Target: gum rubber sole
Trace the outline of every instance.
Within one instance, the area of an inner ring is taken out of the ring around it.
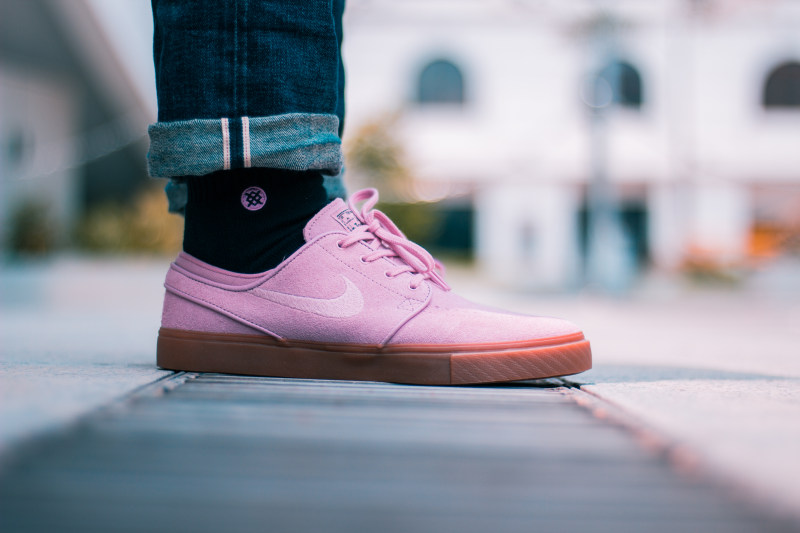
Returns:
[[[387,346],[333,344],[292,341],[279,341],[263,335],[220,334],[161,328],[158,336],[157,363],[161,368],[195,372],[207,372],[293,378],[374,381],[432,385],[484,383],[553,377],[579,373],[591,368],[591,351],[589,342],[580,334],[526,342],[455,346],[419,345]]]

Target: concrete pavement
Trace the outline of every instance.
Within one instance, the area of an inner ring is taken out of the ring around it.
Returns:
[[[791,523],[767,514],[705,478],[672,468],[661,447],[644,446],[628,431],[575,400],[584,394],[555,380],[471,387],[431,387],[366,382],[324,381],[180,373],[82,420],[79,425],[16,453],[13,462],[0,473],[0,522],[8,531],[43,532],[239,531],[424,532],[617,532],[788,533],[798,530]]]
[[[155,334],[159,324],[163,277],[168,264],[167,260],[95,260],[73,257],[62,257],[52,261],[4,266],[0,272],[0,429],[0,453],[31,435],[58,427],[135,389],[170,373],[154,367]]]
[[[543,297],[496,290],[473,282],[465,273],[458,272],[453,283],[474,298],[517,311],[566,317],[580,324],[593,345],[594,370],[569,378],[587,392],[614,405],[681,448],[696,468],[705,468],[769,506],[800,517],[800,405],[800,293],[797,282],[773,286],[767,276],[759,277],[757,286],[735,289],[720,287],[699,287],[684,283],[654,280],[625,300],[587,294],[567,297]],[[795,276],[800,277],[800,267],[795,265]]]
[[[630,299],[620,300],[590,296],[548,297],[515,293],[484,286],[469,270],[450,271],[449,280],[459,292],[472,299],[514,310],[567,317],[582,325],[593,344],[596,369],[571,379],[584,385],[583,390],[617,408],[687,453],[692,468],[705,468],[771,506],[800,516],[800,463],[795,456],[800,444],[800,309],[800,299],[774,297],[755,291],[699,290],[682,286],[653,284]],[[155,335],[159,320],[165,260],[93,260],[66,257],[44,264],[4,267],[0,284],[0,446],[7,450],[30,436],[56,428],[168,373],[153,367]]]

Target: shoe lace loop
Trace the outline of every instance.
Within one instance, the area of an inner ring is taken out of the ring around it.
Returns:
[[[409,240],[381,210],[373,209],[378,200],[378,191],[372,188],[361,190],[353,194],[348,201],[348,206],[361,224],[353,230],[349,236],[341,241],[341,246],[346,247],[360,241],[371,243],[376,240],[378,244],[374,251],[364,256],[364,261],[371,262],[383,257],[398,257],[402,262],[393,269],[386,272],[387,276],[392,277],[408,272],[414,275],[409,287],[415,289],[425,280],[429,280],[448,292],[450,288],[443,278],[444,266],[430,255],[424,248]],[[359,210],[357,203],[365,201]]]

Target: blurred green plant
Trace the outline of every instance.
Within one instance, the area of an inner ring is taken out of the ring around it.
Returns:
[[[76,244],[82,249],[95,252],[114,253],[149,253],[171,255],[180,251],[182,244],[183,218],[167,212],[167,201],[164,193],[160,187],[148,187],[139,194],[131,205],[105,204],[89,210],[79,223],[75,235]]]
[[[365,182],[373,185],[379,189],[384,199],[393,202],[407,198],[411,177],[411,173],[405,161],[406,157],[405,151],[401,143],[394,134],[398,119],[397,115],[387,114],[361,126],[350,141],[346,156],[348,172]]]
[[[444,258],[448,261],[469,262],[473,260],[473,252],[471,242],[471,229],[463,223],[464,216],[456,216],[454,221],[454,215],[464,214],[462,209],[454,211],[452,206],[448,206],[442,202],[418,202],[414,203],[380,203],[377,207],[392,219],[410,240],[422,246],[439,258]]]
[[[381,194],[380,210],[384,211],[409,239],[436,253],[468,258],[472,255],[468,247],[454,247],[448,245],[449,236],[446,232],[447,206],[440,202],[418,202],[412,191],[414,180],[413,174],[406,160],[407,156],[401,142],[396,135],[399,118],[398,114],[386,114],[360,127],[350,141],[347,153],[347,172],[350,180],[377,187]]]
[[[382,211],[397,225],[410,240],[427,248],[436,243],[440,236],[442,227],[442,214],[435,203],[381,203],[377,207]]]
[[[50,215],[50,211],[45,203],[34,200],[26,200],[21,203],[13,213],[9,222],[9,243],[11,252],[17,255],[26,256],[38,256],[45,255],[53,251],[56,243],[56,226]]]

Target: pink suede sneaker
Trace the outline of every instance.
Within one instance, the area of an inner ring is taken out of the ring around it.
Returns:
[[[157,364],[166,369],[304,378],[383,381],[423,384],[467,384],[550,377],[578,373],[591,368],[591,349],[578,326],[560,319],[513,314],[474,304],[454,294],[442,278],[437,262],[422,248],[408,240],[382,212],[372,209],[377,201],[377,191],[369,189],[357,192],[347,204],[337,199],[320,211],[304,228],[305,245],[275,268],[261,274],[239,274],[218,269],[182,252],[171,266],[165,280],[166,294],[157,351]],[[360,211],[356,204],[365,201]]]

